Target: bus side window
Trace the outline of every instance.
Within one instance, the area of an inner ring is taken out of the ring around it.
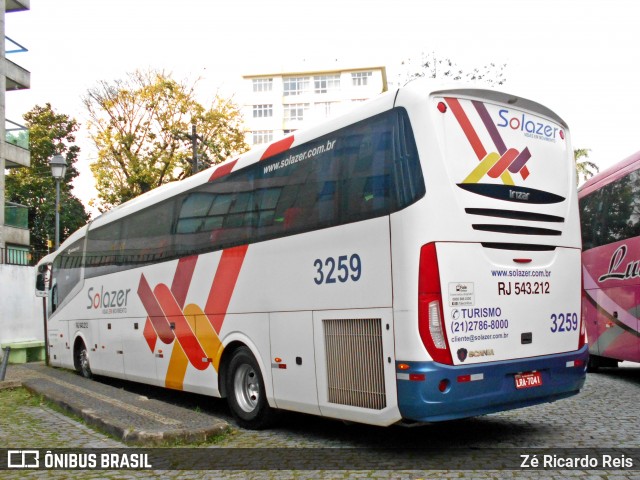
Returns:
[[[52,269],[51,282],[52,311],[54,311],[66,298],[82,280],[82,267],[84,244],[84,236],[60,252],[54,260]]]

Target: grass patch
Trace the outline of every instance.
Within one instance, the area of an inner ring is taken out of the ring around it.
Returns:
[[[37,407],[49,409],[65,416],[104,436],[124,445],[129,445],[118,436],[88,421],[72,412],[40,395],[32,393],[24,388],[20,388],[0,390],[0,418],[9,425],[21,425],[20,429],[29,428],[38,428],[40,420],[28,414],[28,408]],[[226,432],[203,439],[190,439],[176,438],[149,445],[149,447],[205,447],[219,444],[226,440],[231,433],[231,429]]]
[[[16,388],[12,388],[0,390],[0,414],[3,416],[17,412],[21,408],[27,406],[40,406],[44,401],[43,396],[34,394],[21,387]]]

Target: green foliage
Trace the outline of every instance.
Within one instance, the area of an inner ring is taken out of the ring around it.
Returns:
[[[591,149],[574,149],[574,159],[576,163],[576,181],[579,185],[581,177],[583,181],[585,181],[592,177],[594,174],[599,172],[599,167],[594,163],[588,160],[584,160],[580,161],[581,158],[588,158],[589,153]]]
[[[89,90],[83,100],[90,117],[90,135],[98,150],[98,160],[90,166],[96,180],[98,195],[98,208],[103,211],[168,182],[181,179],[191,174],[191,142],[187,136],[191,134],[191,123],[197,124],[199,162],[202,168],[224,161],[232,154],[243,152],[248,148],[244,141],[240,111],[235,104],[216,95],[210,106],[206,108],[195,99],[195,84],[178,83],[163,72],[151,71],[135,71],[125,80],[118,80],[112,83],[101,81],[98,86]]]
[[[68,165],[65,176],[61,182],[60,197],[60,238],[61,242],[73,232],[86,223],[89,217],[82,204],[72,193],[71,181],[79,175],[75,165],[80,149],[75,144],[75,133],[78,129],[77,121],[64,114],[59,114],[54,111],[50,103],[43,106],[36,106],[23,117],[29,130],[30,168],[14,168],[5,176],[5,189],[6,201],[22,204],[29,208],[29,225],[31,232],[31,245],[34,250],[42,251],[47,249],[47,238],[53,240],[55,235],[55,182],[52,176],[49,161],[56,153],[65,156]]]

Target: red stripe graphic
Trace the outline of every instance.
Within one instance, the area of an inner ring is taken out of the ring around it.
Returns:
[[[501,176],[518,155],[519,153],[516,149],[510,148],[504,154],[499,160],[487,173],[491,178],[497,178]]]
[[[218,167],[212,174],[209,181],[212,181],[228,174],[231,172],[238,160],[236,159],[232,161],[224,164]]]
[[[184,308],[184,304],[186,300],[186,296],[192,279],[198,257],[196,256],[192,256],[186,257],[180,259],[175,273],[171,288],[171,291],[181,309]]]
[[[190,325],[187,321],[181,308],[169,288],[164,284],[160,283],[155,287],[154,292],[155,296],[161,305],[166,316],[173,323],[175,336],[181,345],[190,362],[196,369],[203,370],[208,367],[208,363],[203,362],[202,359],[207,357]]]
[[[174,338],[174,334],[170,327],[169,323],[161,307],[149,285],[143,273],[142,274],[137,292],[148,315],[148,318],[157,334],[163,343],[170,344]]]
[[[204,311],[215,331],[219,334],[221,328],[244,260],[249,245],[244,245],[225,250],[222,254],[205,307]]]
[[[259,160],[264,160],[275,155],[279,154],[284,152],[290,148],[294,141],[294,135],[284,138],[269,145]]]
[[[470,121],[459,102],[457,98],[445,98],[445,100],[451,109],[473,149],[479,161],[480,160],[484,159],[487,153]]]
[[[166,382],[174,388],[182,388],[187,363],[183,363],[184,356],[174,354],[183,351],[190,364],[200,371],[206,369],[209,364],[208,357],[198,338],[193,316],[194,305],[187,306],[190,312],[189,321],[184,313],[187,295],[192,281],[198,257],[192,256],[179,259],[170,289],[165,283],[159,283],[152,292],[144,274],[141,275],[138,293],[148,316],[143,335],[153,353],[158,338],[169,345],[175,338],[179,344],[175,346],[168,368]],[[227,249],[222,251],[203,312],[216,334],[219,334],[225,319],[248,249],[248,244]],[[270,145],[262,155],[261,160],[286,151],[295,139],[291,136]],[[216,168],[210,178],[210,182],[231,173],[237,163],[237,159]],[[212,339],[205,336],[201,339],[205,344]]]

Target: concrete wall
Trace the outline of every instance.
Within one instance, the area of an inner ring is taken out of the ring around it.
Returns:
[[[35,267],[31,267],[0,264],[0,343],[5,343],[24,340],[37,340],[44,341],[44,333],[42,299],[35,296]]]

